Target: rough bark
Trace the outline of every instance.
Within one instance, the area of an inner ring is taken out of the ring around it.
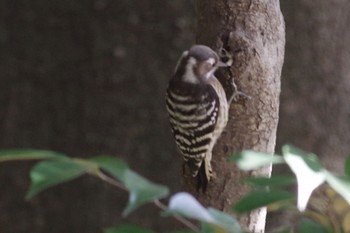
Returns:
[[[252,100],[240,99],[231,105],[229,122],[225,131],[216,146],[213,153],[213,168],[215,176],[205,194],[197,193],[191,184],[187,185],[187,189],[192,191],[203,204],[226,211],[230,211],[231,205],[244,195],[248,188],[241,183],[243,177],[253,175],[241,172],[233,164],[229,164],[226,160],[227,156],[245,149],[250,149],[263,152],[274,153],[278,116],[280,85],[280,78],[284,55],[284,22],[279,5],[279,1],[227,1],[197,0],[197,43],[209,45],[218,51],[222,46],[233,55],[234,62],[231,68],[218,74],[221,81],[226,82],[227,92],[231,91],[228,84],[232,76],[240,90],[251,96]],[[242,219],[243,225],[255,232],[263,232],[264,222],[257,223],[258,216],[264,214],[262,210]],[[270,167],[256,172],[265,175],[269,175]]]
[[[286,34],[287,39],[285,64],[283,71],[280,116],[280,121],[278,130],[277,145],[279,147],[286,143],[291,143],[305,150],[313,152],[320,156],[321,163],[334,172],[340,173],[344,170],[343,166],[345,158],[350,152],[350,107],[349,103],[350,97],[350,33],[349,29],[350,19],[350,5],[348,0],[322,0],[317,2],[310,0],[296,0],[294,1],[282,1],[281,7],[285,17],[287,27]],[[279,212],[274,218],[269,219],[269,228],[278,225],[294,224],[294,222],[287,219],[283,222],[284,218]],[[285,173],[286,169],[276,166],[275,172]]]
[[[120,0],[52,1],[0,0],[0,148],[33,148],[57,150],[73,156],[86,157],[103,154],[110,154],[127,161],[132,168],[151,180],[170,186],[172,191],[177,190],[180,182],[181,158],[175,155],[175,146],[171,134],[164,104],[164,91],[179,54],[192,44],[193,19],[192,4],[188,1]],[[153,228],[157,233],[173,229],[174,221],[159,217],[159,211],[149,205],[140,209],[124,220],[120,215],[127,201],[127,194],[105,185],[93,178],[84,177],[76,181],[47,190],[28,202],[23,199],[29,186],[29,169],[33,163],[0,163],[0,211],[0,233],[48,232],[52,233],[101,232],[103,228],[123,223],[131,223]]]

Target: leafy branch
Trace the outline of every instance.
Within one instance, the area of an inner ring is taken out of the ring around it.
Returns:
[[[267,206],[269,210],[280,210],[284,208],[292,209],[307,213],[308,219],[303,219],[299,225],[299,232],[303,233],[310,232],[350,232],[350,222],[346,219],[350,218],[350,157],[345,164],[345,176],[338,176],[331,173],[322,167],[314,154],[304,152],[290,145],[285,145],[282,151],[282,155],[271,155],[259,152],[245,151],[229,157],[230,161],[235,161],[241,170],[253,170],[271,164],[287,164],[294,173],[295,177],[286,176],[260,177],[252,177],[245,181],[252,186],[252,191],[245,196],[232,207],[237,214],[248,212],[261,207]],[[124,218],[140,206],[146,203],[152,203],[160,209],[163,216],[172,216],[191,230],[185,232],[224,233],[239,233],[243,232],[236,218],[215,209],[203,207],[194,197],[187,193],[177,193],[171,196],[168,206],[160,200],[169,195],[169,189],[162,185],[151,182],[130,169],[123,161],[111,156],[99,156],[87,159],[77,158],[72,158],[61,153],[43,150],[0,150],[0,162],[19,160],[41,160],[30,171],[31,184],[26,196],[28,200],[47,188],[75,179],[84,174],[90,174],[122,190],[129,192],[129,200],[122,214]],[[338,206],[334,205],[336,214],[340,213],[340,221],[330,221],[328,217],[305,208],[309,205],[316,207],[321,200],[310,196],[323,183],[327,184],[326,196],[331,200],[336,200]],[[117,227],[106,229],[105,233],[136,232],[141,233],[152,233],[151,230],[129,225],[125,225]],[[297,197],[293,193],[286,191],[283,187],[297,183],[298,189]],[[200,227],[192,223],[189,219],[200,221]],[[293,202],[297,198],[297,208],[295,208]],[[348,213],[344,207],[348,205]],[[339,196],[342,201],[339,205]],[[283,232],[293,232],[288,230]]]
[[[294,177],[286,176],[258,177],[246,179],[252,185],[253,190],[245,196],[234,206],[234,210],[239,213],[248,212],[261,207],[267,206],[269,211],[288,209],[288,211],[297,211],[308,218],[303,218],[299,225],[299,232],[350,232],[350,156],[345,163],[345,175],[341,176],[333,174],[323,167],[315,154],[305,152],[291,145],[285,145],[282,149],[282,155],[273,155],[247,150],[232,156],[228,159],[236,162],[240,169],[245,170],[254,170],[270,164],[287,164],[296,176]],[[292,193],[285,190],[284,187],[292,184],[297,184],[297,197]],[[314,192],[323,194],[322,199],[316,195],[311,196]],[[297,208],[294,207],[294,200],[297,199]],[[321,210],[318,206],[327,206]],[[306,209],[310,206],[313,209]],[[333,218],[333,222],[328,220]]]
[[[129,201],[122,214],[125,217],[140,206],[146,203],[154,203],[167,216],[171,216],[180,222],[193,232],[204,232],[200,230],[201,229],[186,218],[191,218],[199,220],[203,220],[203,225],[209,230],[213,227],[226,230],[227,226],[221,221],[221,217],[230,217],[224,213],[220,216],[211,216],[212,213],[206,214],[209,216],[206,220],[189,212],[196,211],[196,208],[203,208],[200,210],[206,210],[193,197],[190,201],[182,196],[186,197],[190,194],[180,193],[171,196],[168,208],[160,199],[169,195],[169,189],[165,186],[154,183],[144,178],[132,170],[122,161],[116,158],[109,156],[99,156],[88,159],[76,158],[72,158],[66,155],[52,151],[38,150],[19,150],[0,150],[0,162],[24,160],[44,160],[38,162],[32,169],[30,173],[31,183],[25,199],[30,199],[42,191],[53,186],[72,180],[79,177],[84,174],[90,174],[122,190],[129,192]],[[122,226],[122,227],[106,229],[105,233],[127,232],[126,228],[133,232],[143,232],[141,228],[133,226]],[[185,211],[178,208],[179,205],[189,206],[189,210]],[[147,232],[152,232],[143,228]],[[208,224],[204,224],[207,220]]]

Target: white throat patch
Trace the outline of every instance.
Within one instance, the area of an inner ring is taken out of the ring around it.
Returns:
[[[197,63],[196,59],[195,59],[191,57],[188,60],[188,61],[185,68],[185,72],[183,77],[183,81],[186,82],[195,84],[199,83],[199,82],[198,78],[195,75],[193,71],[193,68]]]
[[[213,69],[209,71],[206,75],[206,79],[208,79],[213,76],[215,71],[217,70],[213,68]]]
[[[211,69],[205,76],[207,80],[208,79],[212,76],[213,76],[213,75],[216,70],[216,68]],[[210,58],[205,62],[207,62],[212,65],[214,65],[215,61],[215,60],[214,58]]]

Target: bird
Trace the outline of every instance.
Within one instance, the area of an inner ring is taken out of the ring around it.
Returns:
[[[222,85],[213,73],[220,67],[229,67],[232,63],[232,58],[225,62],[221,61],[219,55],[208,46],[196,44],[183,52],[177,63],[174,73],[169,81],[168,87],[166,91],[166,107],[168,114],[172,133],[177,146],[183,157],[184,165],[188,166],[192,177],[197,178],[197,191],[201,190],[205,192],[209,182],[212,178],[213,174],[211,163],[213,149],[218,139],[227,125],[228,120],[229,106],[233,98],[227,99],[225,91]]]

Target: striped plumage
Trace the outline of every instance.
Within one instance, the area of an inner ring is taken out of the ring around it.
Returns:
[[[185,51],[180,59],[176,68],[175,73],[169,83],[166,96],[166,105],[169,115],[170,122],[173,134],[177,145],[183,156],[185,164],[190,168],[193,176],[198,178],[197,183],[197,188],[201,188],[205,191],[208,182],[212,176],[211,161],[213,148],[216,142],[226,125],[228,118],[228,106],[225,92],[219,81],[215,78],[214,73],[217,68],[222,65],[217,54],[207,46],[200,45],[196,45],[191,47],[189,51]]]

